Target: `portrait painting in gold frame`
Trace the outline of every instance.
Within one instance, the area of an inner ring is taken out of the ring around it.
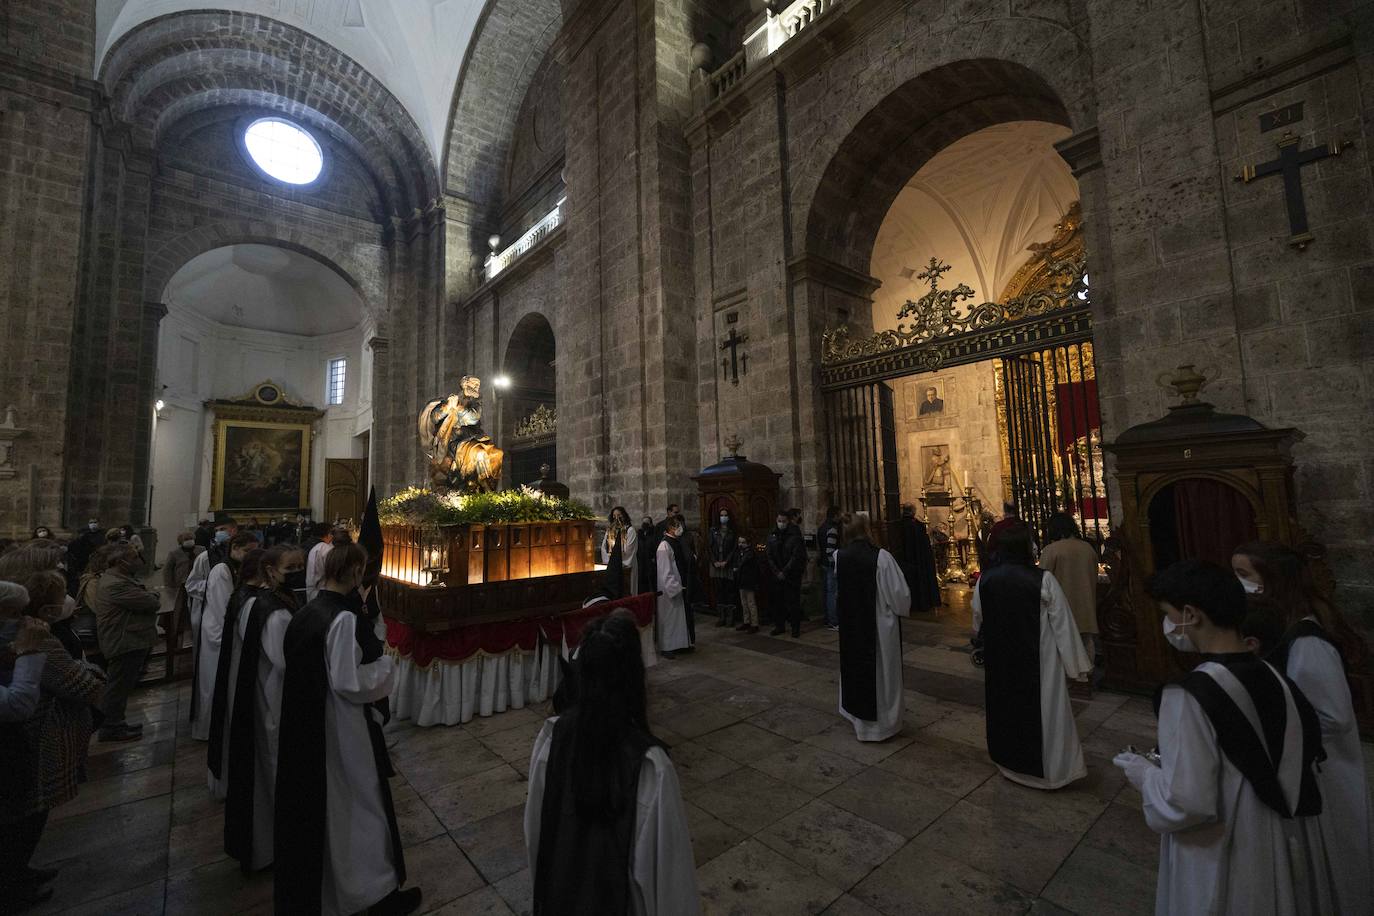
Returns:
[[[239,419],[216,412],[211,510],[229,513],[270,513],[288,511],[292,512],[310,505],[310,462],[312,423]]]

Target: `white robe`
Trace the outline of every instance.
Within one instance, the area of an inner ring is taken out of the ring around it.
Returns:
[[[1300,819],[1286,820],[1262,802],[1249,782],[1221,751],[1215,729],[1199,703],[1181,687],[1170,686],[1163,692],[1158,725],[1161,766],[1147,769],[1141,790],[1146,823],[1162,835],[1156,899],[1156,916],[1212,916],[1216,914],[1263,916],[1336,912],[1302,876],[1324,871],[1325,850],[1309,848]],[[1290,756],[1301,750],[1300,727],[1296,744],[1287,742],[1283,759],[1291,764],[1280,780],[1291,807],[1295,805],[1301,771]],[[1289,699],[1289,723],[1296,724],[1297,711]]]
[[[675,556],[666,537],[658,546],[656,553],[657,583],[658,589],[662,594],[657,597],[655,627],[659,651],[664,652],[674,651],[689,647],[691,643],[687,623],[686,593],[678,571]]]
[[[1374,913],[1374,838],[1371,834],[1370,794],[1352,698],[1339,653],[1330,643],[1316,637],[1302,637],[1293,642],[1288,655],[1286,673],[1314,707],[1320,723],[1323,746],[1327,756],[1316,776],[1323,803],[1322,813],[1315,820],[1329,857],[1337,906],[1340,913]]]
[[[879,549],[877,564],[877,598],[876,607],[878,648],[876,677],[878,720],[870,721],[855,718],[843,708],[843,681],[840,685],[840,714],[853,724],[858,741],[883,741],[900,731],[902,724],[903,694],[902,665],[902,648],[898,616],[909,618],[911,595],[903,573],[891,554],[886,549]]]
[[[390,829],[379,784],[375,760],[365,715],[373,715],[373,710],[360,707],[391,695],[396,676],[394,659],[386,654],[370,664],[361,664],[362,653],[356,642],[356,614],[338,613],[326,636],[325,656],[330,693],[325,708],[326,829],[322,887],[322,912],[331,916],[346,916],[366,910],[397,888]]]
[[[1091,671],[1092,665],[1086,653],[1065,593],[1053,575],[1045,572],[1041,581],[1039,633],[1040,689],[1043,777],[1018,773],[1000,766],[1003,777],[1018,783],[1039,789],[1057,789],[1086,776],[1086,767],[1066,684],[1066,676],[1077,678]],[[973,627],[976,633],[982,625],[981,581],[973,596]]]
[[[629,594],[636,594],[638,589],[637,534],[635,528],[628,528],[624,533],[621,546],[622,554],[622,564],[625,569],[629,570],[630,576]],[[600,549],[601,562],[609,565],[610,551],[608,543],[609,532],[603,539]]]
[[[246,600],[242,607],[233,633],[224,635],[221,644],[221,652],[224,640],[232,640],[230,666],[226,688],[225,712],[222,724],[223,734],[221,738],[221,778],[217,779],[207,767],[207,782],[212,797],[221,802],[227,797],[230,761],[230,733],[237,690],[239,666],[242,655],[243,636],[248,618],[257,599],[256,595]],[[213,716],[207,716],[207,724]]]
[[[192,724],[192,738],[206,742],[209,738],[214,689],[225,616],[229,599],[233,591],[233,575],[228,563],[222,563],[209,570],[197,637],[199,648],[198,674],[196,687],[197,693],[197,718]]]
[[[678,778],[672,763],[662,748],[652,747],[645,753],[637,785],[637,810],[631,842],[630,876],[631,884],[631,912],[637,916],[691,916],[700,912],[693,851]],[[555,717],[547,720],[536,738],[529,767],[529,788],[524,818],[526,846],[532,884],[541,834],[541,819],[548,760],[553,740]]]
[[[306,586],[307,602],[313,601],[318,593],[324,577],[324,571],[325,559],[332,548],[332,543],[320,542],[312,547],[308,555],[306,566]]]

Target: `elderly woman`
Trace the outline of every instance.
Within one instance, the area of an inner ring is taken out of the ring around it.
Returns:
[[[28,867],[51,809],[75,797],[79,780],[83,777],[92,723],[91,711],[103,694],[105,679],[98,669],[72,658],[56,637],[49,634],[37,648],[47,657],[40,680],[41,698],[33,716],[22,723],[0,726],[0,772],[7,774],[0,787],[0,884],[10,903],[43,901],[52,892],[42,887],[55,876],[55,872]],[[28,591],[12,583],[0,583],[0,671],[12,671],[16,664],[15,638],[20,628],[20,615],[29,603]]]
[[[105,720],[101,724],[100,737],[101,742],[138,740],[142,735],[141,726],[131,726],[125,719],[128,697],[136,685],[156,637],[156,619],[160,604],[158,597],[144,587],[137,578],[143,564],[135,551],[127,546],[113,548],[108,555],[106,569],[85,593],[93,593],[90,599],[97,621],[99,645],[106,662],[109,684],[104,706]]]

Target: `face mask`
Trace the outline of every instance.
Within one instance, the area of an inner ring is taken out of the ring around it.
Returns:
[[[726,526],[729,522],[729,515],[721,515],[719,518],[721,524]]]
[[[36,539],[48,539],[51,537],[51,533],[45,530],[39,530],[36,534]]]
[[[288,590],[297,591],[302,591],[306,589],[306,572],[302,569],[285,572],[283,583]]]
[[[1182,628],[1192,624],[1176,624],[1166,616],[1163,622],[1163,632],[1167,641],[1177,650],[1187,652],[1198,652],[1196,645],[1186,633],[1181,632]]]
[[[214,539],[216,544],[223,544],[229,541],[230,537],[229,531],[220,530],[216,531]]]
[[[1263,592],[1263,584],[1251,580],[1238,577],[1243,587],[1244,591],[1248,594],[1257,594]]]
[[[88,526],[88,530],[94,532],[99,530],[99,525],[96,523],[89,523]]]
[[[195,544],[194,540],[189,540],[183,541],[181,543],[182,548],[189,550],[194,549]]]
[[[787,522],[779,521],[776,526],[778,531],[784,531],[787,526]]]

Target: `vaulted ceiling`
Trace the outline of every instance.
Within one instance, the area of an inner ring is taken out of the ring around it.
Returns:
[[[976,292],[975,302],[996,301],[1020,266],[1029,258],[1028,245],[1050,239],[1055,225],[1078,195],[1077,181],[1052,145],[1070,134],[1069,128],[1040,121],[1015,121],[989,127],[961,138],[932,157],[900,191],[878,232],[869,272],[883,284],[874,295],[874,328],[895,328],[896,314],[905,301],[919,299],[930,287],[917,276],[933,256],[953,268],[941,279],[942,290],[964,282]]]
[[[99,73],[107,53],[121,37],[149,20],[176,13],[211,8],[266,16],[302,30],[345,53],[375,77],[402,104],[417,125],[435,162],[442,163],[446,131],[456,83],[486,0],[219,0],[212,5],[192,0],[97,0],[97,50],[94,73]]]

